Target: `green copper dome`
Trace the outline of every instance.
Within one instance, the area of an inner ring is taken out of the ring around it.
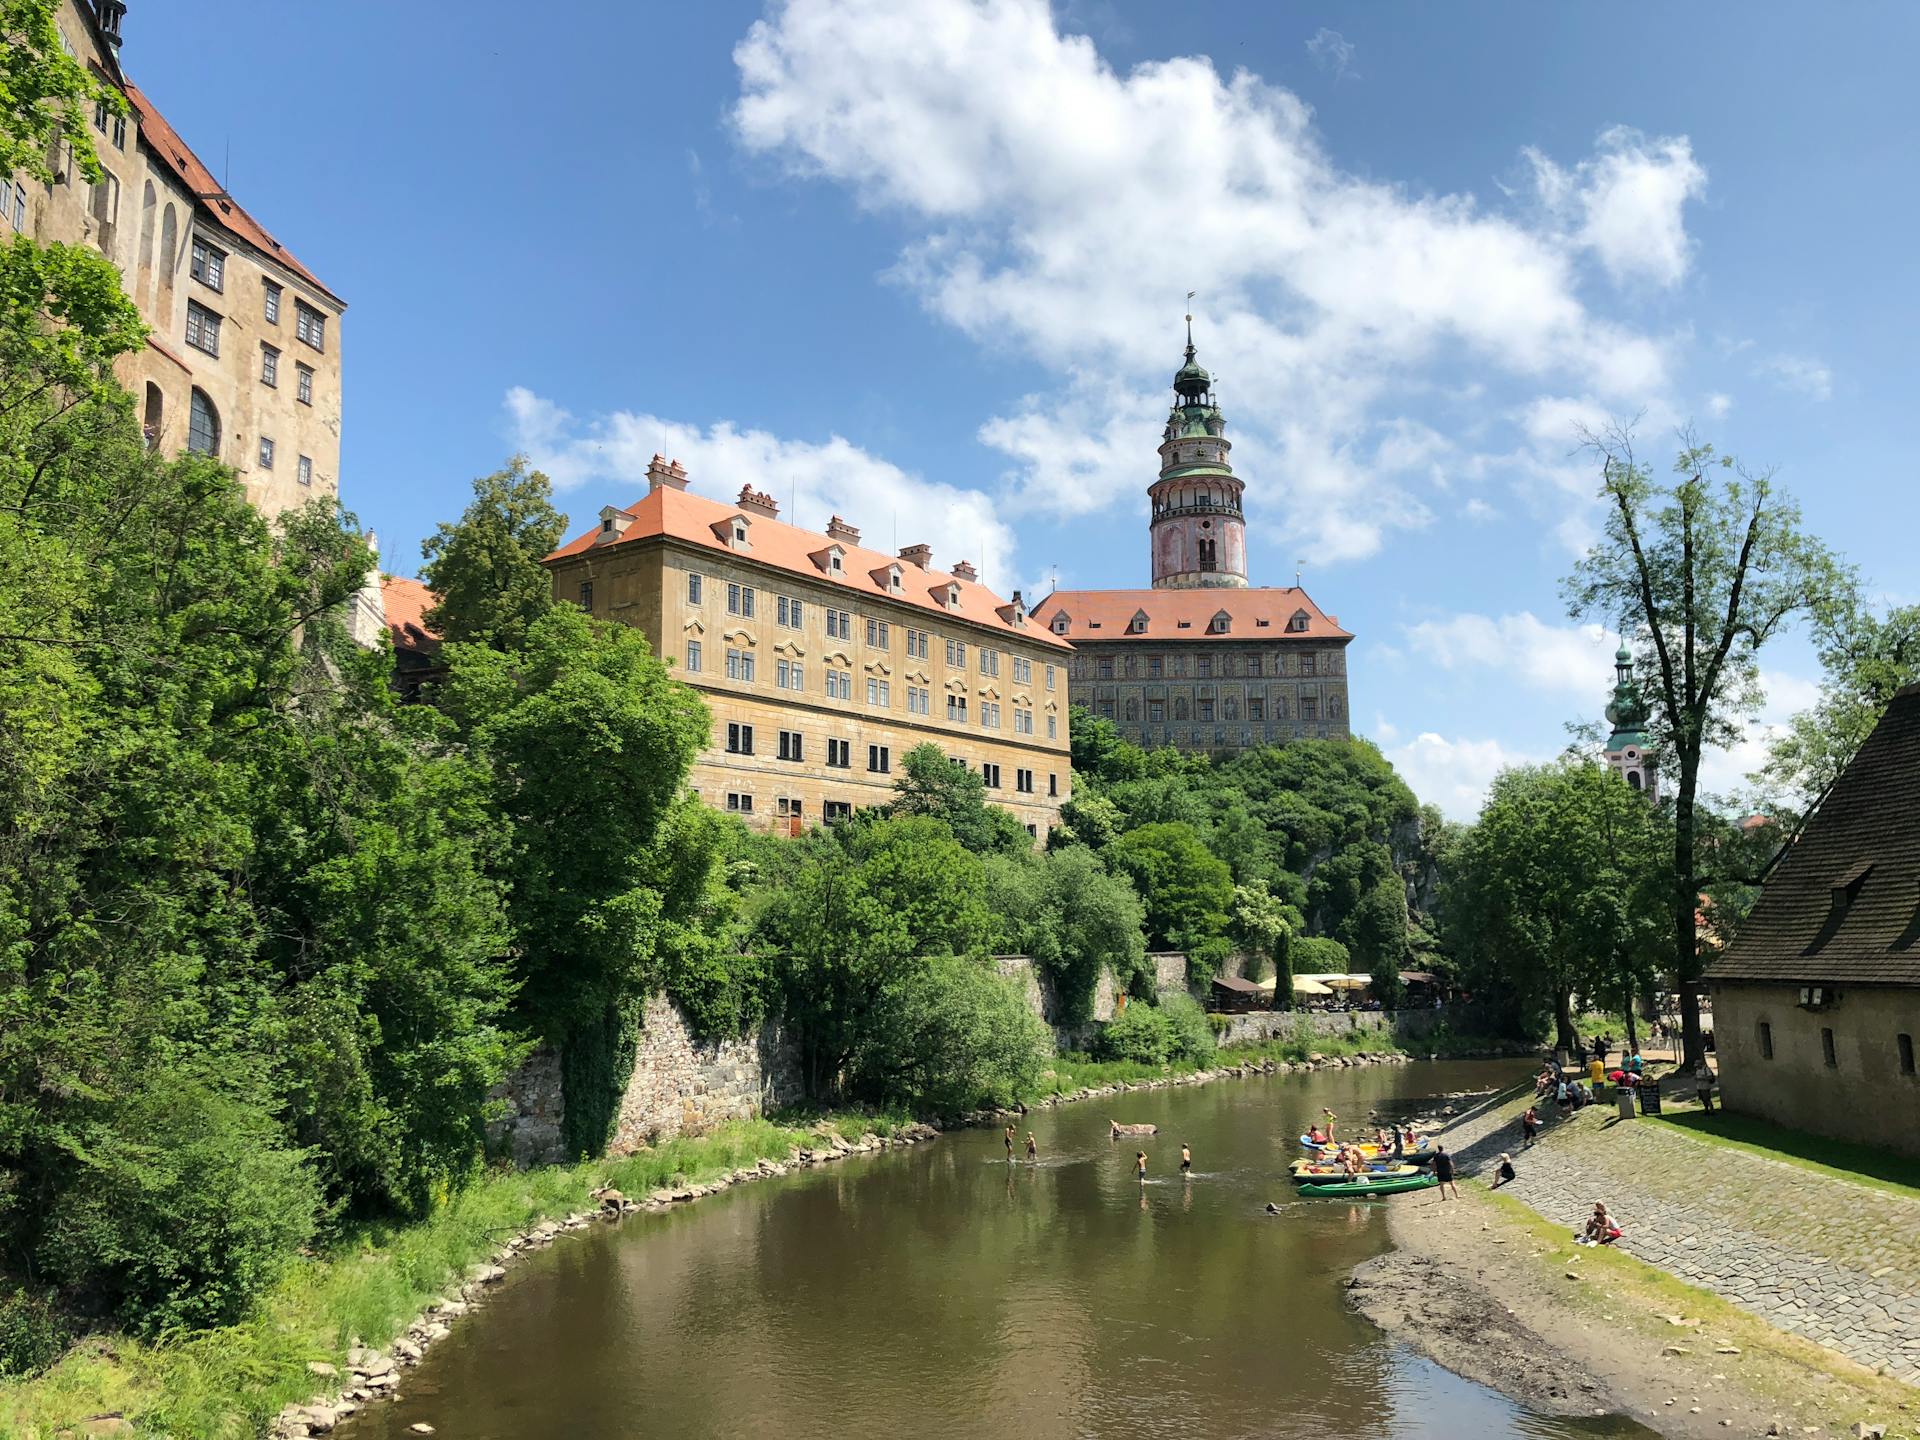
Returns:
[[[1174,388],[1185,399],[1191,402],[1198,402],[1208,391],[1212,382],[1208,372],[1195,361],[1193,348],[1189,345],[1186,363],[1177,371],[1174,380]]]

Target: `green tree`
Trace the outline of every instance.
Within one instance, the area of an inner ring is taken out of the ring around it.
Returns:
[[[1112,974],[1122,988],[1136,994],[1150,993],[1153,978],[1146,956],[1144,906],[1126,877],[1112,872],[1091,852],[1079,847],[1049,853],[1045,863],[1047,904],[1058,926],[1057,956],[1050,971],[1057,993],[1065,1003],[1067,1023],[1081,1023],[1090,1017],[1099,977],[1104,972]]]
[[[525,455],[515,455],[505,469],[474,480],[474,497],[458,521],[443,524],[423,544],[423,580],[439,599],[423,619],[449,642],[482,643],[507,652],[521,647],[534,623],[553,606],[552,581],[541,560],[561,544],[568,519],[551,504],[552,484],[542,472],[529,469]]]
[[[1819,699],[1813,707],[1792,717],[1785,730],[1771,743],[1769,756],[1758,778],[1801,814],[1812,809],[1846,768],[1899,689],[1920,680],[1920,604],[1893,608],[1882,617],[1862,608],[1847,608],[1822,627],[1819,648],[1825,674]]]
[[[884,810],[894,817],[926,816],[940,821],[965,848],[978,855],[995,853],[1022,854],[1032,851],[1034,840],[1010,811],[986,803],[984,778],[930,742],[913,747],[902,758],[902,774],[895,784],[895,797]]]
[[[1290,927],[1283,926],[1275,936],[1271,947],[1274,969],[1275,989],[1272,1009],[1283,1011],[1289,1011],[1295,1008],[1296,1002],[1292,983],[1294,974],[1292,958],[1292,932]]]
[[[1145,904],[1150,942],[1157,946],[1187,947],[1224,936],[1230,922],[1233,888],[1230,869],[1204,846],[1192,827],[1178,822],[1144,825],[1121,836],[1109,849],[1109,859],[1131,879]]]
[[[954,1114],[986,1104],[1009,1105],[1036,1085],[1050,1034],[1016,989],[982,961],[950,956],[933,957],[879,993],[848,1065],[854,1091],[877,1101],[903,1104],[923,1113]]]
[[[1631,433],[1618,430],[1588,440],[1601,465],[1601,492],[1607,514],[1602,538],[1575,568],[1563,587],[1571,615],[1601,617],[1651,645],[1655,737],[1674,776],[1673,856],[1668,889],[1671,959],[1678,987],[1687,1065],[1704,1058],[1695,980],[1700,969],[1695,918],[1700,893],[1697,802],[1700,761],[1706,747],[1731,743],[1759,706],[1758,653],[1798,617],[1836,613],[1851,603],[1853,576],[1824,545],[1803,531],[1798,505],[1776,489],[1770,473],[1752,474],[1691,436],[1683,436],[1671,484],[1659,484],[1635,454]]]
[[[126,116],[131,108],[122,93],[67,52],[56,23],[60,0],[0,0],[0,174],[23,173],[39,181],[52,182],[57,178],[50,159],[60,144],[69,145],[75,163],[86,180],[98,181],[102,174],[88,122],[92,110],[103,104],[114,115]]]

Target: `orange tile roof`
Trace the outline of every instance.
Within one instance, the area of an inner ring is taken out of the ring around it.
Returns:
[[[593,550],[612,551],[625,544],[663,537],[843,587],[852,593],[962,619],[1054,648],[1069,649],[1069,645],[1032,622],[1014,624],[1015,606],[978,583],[914,564],[819,532],[808,531],[738,505],[730,505],[663,484],[624,510],[633,521],[619,538],[596,546],[599,527],[584,532],[546,557],[546,564]],[[739,515],[749,522],[749,550],[732,550],[714,527]],[[874,575],[897,563],[902,571],[902,592],[892,594]],[[843,551],[841,573],[829,573],[815,557],[834,545]],[[952,610],[934,596],[944,596],[949,585],[958,587],[959,606]]]
[[[409,577],[382,576],[381,588],[387,626],[396,652],[411,652],[424,656],[436,654],[441,645],[441,637],[424,624],[424,614],[438,601],[433,592],[421,581]]]
[[[142,139],[194,194],[197,203],[211,218],[345,308],[344,302],[276,240],[271,233],[234,200],[140,89],[130,81],[123,87],[135,110]]]
[[[1169,639],[1239,641],[1254,635],[1289,640],[1349,640],[1353,636],[1319,608],[1303,589],[1295,587],[1224,588],[1202,589],[1161,589],[1056,591],[1034,607],[1033,620],[1051,633],[1054,617],[1064,610],[1070,624],[1064,635],[1072,642],[1123,640],[1163,642]],[[1230,632],[1215,635],[1207,626],[1223,610],[1232,619]],[[1294,615],[1304,609],[1309,621],[1305,631],[1289,631],[1285,628]],[[1130,621],[1141,611],[1149,620],[1144,634],[1130,633]]]

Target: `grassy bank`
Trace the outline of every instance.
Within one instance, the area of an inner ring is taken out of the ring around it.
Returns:
[[[1631,1334],[1656,1364],[1675,1369],[1719,1370],[1710,1383],[1734,1382],[1775,1409],[1797,1434],[1822,1426],[1830,1434],[1845,1434],[1856,1421],[1887,1421],[1920,1400],[1919,1392],[1805,1339],[1774,1328],[1764,1320],[1617,1248],[1572,1247],[1568,1230],[1545,1219],[1516,1198],[1486,1192],[1477,1180],[1467,1183],[1492,1210],[1494,1224],[1513,1244],[1502,1247],[1508,1259],[1522,1259],[1536,1271],[1540,1292],[1553,1294],[1555,1305],[1576,1307],[1613,1332]],[[1662,1354],[1663,1347],[1677,1340],[1693,1352],[1689,1368]],[[1570,1287],[1562,1275],[1574,1255],[1584,1284]],[[1693,1323],[1677,1328],[1664,1318],[1673,1314]],[[1671,1393],[1689,1393],[1675,1376]],[[1533,1252],[1522,1258],[1518,1244]]]
[[[319,1256],[297,1262],[250,1321],[237,1326],[145,1343],[119,1334],[90,1337],[41,1377],[0,1385],[0,1436],[42,1440],[97,1415],[124,1414],[145,1433],[200,1437],[254,1437],[285,1405],[308,1400],[318,1386],[305,1369],[309,1361],[329,1362],[343,1369],[350,1336],[383,1346],[475,1264],[489,1259],[504,1241],[541,1220],[592,1207],[589,1191],[609,1184],[636,1198],[659,1186],[706,1181],[763,1159],[785,1159],[795,1145],[812,1144],[826,1127],[850,1137],[880,1129],[893,1117],[815,1116],[803,1123],[736,1122],[700,1139],[673,1141],[625,1159],[490,1175],[457,1195],[433,1218],[414,1225],[366,1227],[345,1236]]]
[[[1709,1114],[1692,1103],[1675,1104],[1670,1097],[1663,1102],[1663,1114],[1650,1118],[1669,1125],[1702,1143],[1740,1150],[1827,1176],[1886,1190],[1912,1198],[1920,1198],[1920,1159],[1880,1149],[1791,1130],[1766,1121],[1717,1108]]]

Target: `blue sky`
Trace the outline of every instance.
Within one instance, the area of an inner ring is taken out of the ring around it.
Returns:
[[[1613,641],[1567,619],[1557,584],[1595,524],[1592,465],[1575,454],[1575,426],[1640,415],[1643,448],[1665,454],[1678,424],[1781,476],[1817,530],[1891,595],[1911,600],[1920,503],[1906,431],[1914,392],[1916,9],[1888,4],[1827,13],[1785,6],[1119,5],[1087,0],[846,0],[842,3],[418,6],[135,0],[127,22],[126,66],[243,202],[346,298],[343,499],[380,535],[387,568],[413,574],[422,537],[463,505],[470,479],[524,448],[552,472],[576,521],[634,497],[655,449],[683,458],[704,493],[766,488],[804,525],[838,509],[879,545],[930,542],[939,561],[973,557],[997,589],[1145,584],[1144,508],[1189,288],[1248,490],[1254,583],[1304,583],[1352,631],[1353,713],[1425,797],[1464,818],[1498,765],[1556,753],[1565,721],[1598,715]],[[1768,724],[1810,700],[1818,673],[1804,645],[1768,652],[1769,707],[1748,743],[1709,771],[1722,790],[1752,764]]]

